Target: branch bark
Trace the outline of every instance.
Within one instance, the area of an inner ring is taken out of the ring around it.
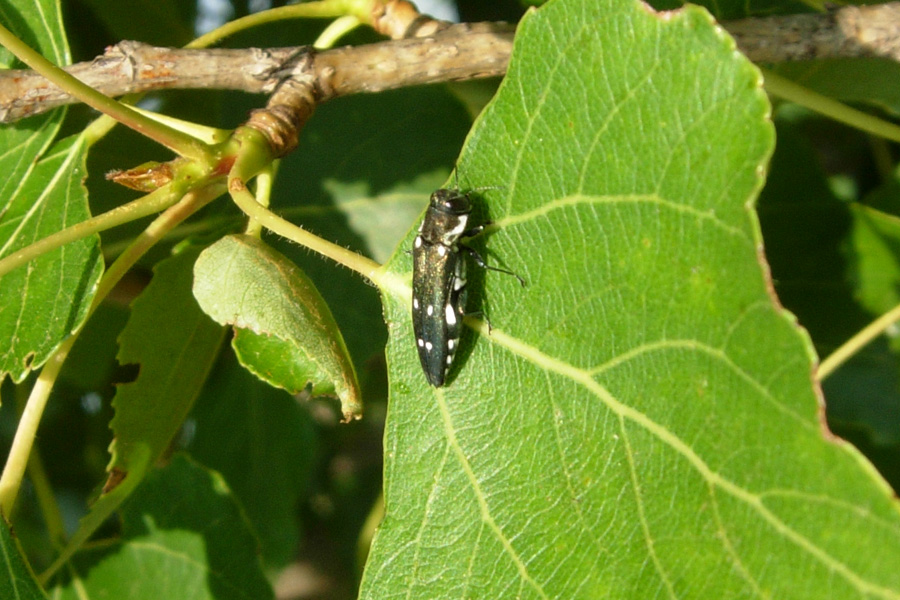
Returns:
[[[510,55],[514,28],[496,23],[466,24],[447,26],[426,18],[425,30],[410,32],[408,21],[391,34],[417,37],[318,52],[306,46],[284,48],[214,49],[203,50],[160,48],[132,41],[122,41],[94,60],[66,68],[70,73],[109,96],[165,89],[228,89],[271,95],[289,77],[313,82],[317,102],[348,94],[380,91],[413,85],[504,75]],[[841,57],[879,57],[900,62],[900,2],[869,6],[851,6],[829,13],[745,19],[722,24],[745,54],[754,62],[767,63]],[[0,70],[0,122],[8,123],[75,101],[32,70]]]
[[[292,78],[316,80],[319,102],[343,95],[378,91],[444,81],[500,76],[505,72],[512,46],[513,28],[504,24],[483,23],[452,25],[428,37],[418,37],[318,52],[308,46],[280,48],[218,49],[204,50],[160,48],[133,41],[120,42],[92,61],[73,65],[65,70],[110,97],[163,89],[225,89],[270,95],[283,81]],[[31,70],[0,70],[0,122],[8,123],[76,100]]]
[[[823,14],[808,14],[760,18],[751,18],[725,23],[725,27],[736,40],[740,49],[754,62],[769,63],[830,58],[845,58],[878,57],[900,62],[900,1],[885,4],[865,6],[848,6],[839,10]]]

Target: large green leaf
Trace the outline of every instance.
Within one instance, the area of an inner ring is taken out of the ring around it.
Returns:
[[[59,586],[54,597],[62,599],[109,598],[119,600],[159,600],[163,599],[226,600],[266,599],[274,596],[262,572],[254,538],[240,508],[220,476],[204,469],[178,454],[169,466],[150,474],[122,511],[123,533],[121,541],[87,551],[74,562],[65,583]]]
[[[156,265],[152,282],[132,305],[132,314],[120,337],[119,363],[138,365],[140,370],[135,382],[120,385],[113,403],[117,415],[110,424],[115,436],[111,449],[113,456],[110,467],[128,476],[147,467],[163,453],[178,430],[205,381],[223,337],[223,329],[208,318],[200,309],[191,292],[193,266],[201,248],[191,247]]]
[[[900,514],[885,485],[852,447],[829,436],[821,423],[810,341],[772,296],[762,257],[759,227],[750,208],[774,142],[759,75],[703,10],[693,7],[659,16],[630,0],[556,0],[520,23],[513,60],[498,96],[474,128],[459,164],[465,186],[505,186],[483,194],[482,215],[496,224],[481,243],[493,259],[522,274],[530,285],[523,291],[512,277],[492,273],[469,282],[475,296],[469,309],[488,308],[493,330],[468,319],[479,331],[464,337],[447,387],[429,388],[419,370],[410,324],[410,258],[398,251],[383,291],[391,335],[388,350],[392,394],[386,434],[385,515],[364,574],[361,597],[595,598],[900,597]]]

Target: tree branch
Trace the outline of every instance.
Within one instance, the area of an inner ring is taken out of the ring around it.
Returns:
[[[736,40],[740,49],[754,62],[767,63],[832,58],[880,57],[900,62],[900,1],[885,4],[865,6],[848,6],[836,11],[823,14],[807,14],[761,18],[751,18],[725,23],[725,27]]]
[[[132,41],[122,41],[91,62],[77,64],[65,69],[83,81],[110,96],[164,89],[228,89],[271,95],[284,80],[294,78],[313,83],[317,102],[348,94],[380,91],[420,84],[504,75],[511,51],[513,27],[503,24],[491,23],[448,25],[426,18],[421,21],[394,19],[392,36],[407,35],[405,39],[317,52],[307,46],[283,48],[215,49],[204,50],[160,48]],[[744,19],[723,24],[746,55],[755,62],[766,63],[840,57],[880,57],[900,62],[900,1],[881,5],[851,6],[823,14],[810,14]],[[7,123],[75,101],[71,97],[30,70],[0,70],[0,123]],[[424,25],[424,29],[413,31],[409,28]]]
[[[270,95],[287,78],[314,78],[320,91],[320,101],[347,94],[378,91],[437,82],[504,75],[511,50],[513,30],[509,25],[485,23],[453,25],[429,37],[405,39],[317,52],[310,46],[280,48],[216,49],[205,50],[160,48],[133,41],[120,42],[92,61],[75,64],[65,70],[110,97],[162,89],[225,89]],[[0,122],[7,123],[76,101],[72,97],[31,70],[0,70]]]

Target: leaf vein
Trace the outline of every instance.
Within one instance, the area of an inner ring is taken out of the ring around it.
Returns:
[[[596,195],[575,194],[559,198],[541,205],[533,210],[505,217],[496,221],[485,229],[497,229],[535,220],[556,210],[584,205],[591,206],[606,204],[610,205],[615,204],[644,203],[655,204],[673,211],[688,214],[694,216],[699,220],[708,220],[720,229],[733,236],[749,240],[746,232],[723,221],[715,215],[714,210],[703,211],[693,207],[666,199],[655,194],[616,194]]]
[[[534,364],[567,378],[581,385],[600,400],[616,414],[641,426],[684,457],[710,485],[717,487],[749,506],[776,531],[842,578],[864,595],[895,599],[900,597],[895,591],[868,581],[851,570],[848,566],[819,547],[806,537],[792,528],[764,505],[761,496],[745,489],[716,472],[685,442],[672,432],[643,413],[619,401],[604,387],[594,380],[590,372],[543,353],[536,348],[495,328],[489,337],[492,341]],[[476,328],[483,335],[487,335],[487,326],[481,322]],[[474,476],[469,465],[465,463],[466,473],[475,484]]]
[[[688,339],[681,340],[665,339],[637,346],[628,351],[621,353],[605,363],[592,368],[586,371],[588,375],[593,377],[627,362],[641,355],[661,350],[678,349],[684,349],[702,352],[722,363],[754,388],[771,406],[784,415],[792,419],[799,425],[809,430],[816,430],[817,426],[795,411],[790,409],[775,399],[768,388],[763,385],[733,361],[721,348],[713,347],[698,340]]]
[[[628,465],[630,479],[635,498],[639,519],[647,550],[655,569],[665,586],[670,598],[677,599],[672,583],[655,550],[654,539],[650,531],[649,524],[644,507],[640,484],[634,462],[634,456],[625,424],[625,417],[622,413],[618,417]]]
[[[549,600],[549,597],[543,589],[532,577],[522,559],[514,549],[511,542],[493,518],[478,480],[456,436],[456,432],[444,394],[442,389],[438,388],[435,393],[449,443],[474,491],[480,509],[482,520],[490,529],[513,561],[522,579],[522,583],[527,582],[544,600]]]

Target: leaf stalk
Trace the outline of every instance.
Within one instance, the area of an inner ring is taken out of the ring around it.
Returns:
[[[820,382],[829,376],[850,358],[891,326],[900,320],[900,305],[898,305],[868,325],[848,340],[821,362],[816,372],[816,380]]]
[[[900,127],[889,122],[848,106],[845,104],[806,88],[766,69],[762,69],[764,77],[766,91],[773,95],[805,107],[837,121],[879,137],[900,143]]]

